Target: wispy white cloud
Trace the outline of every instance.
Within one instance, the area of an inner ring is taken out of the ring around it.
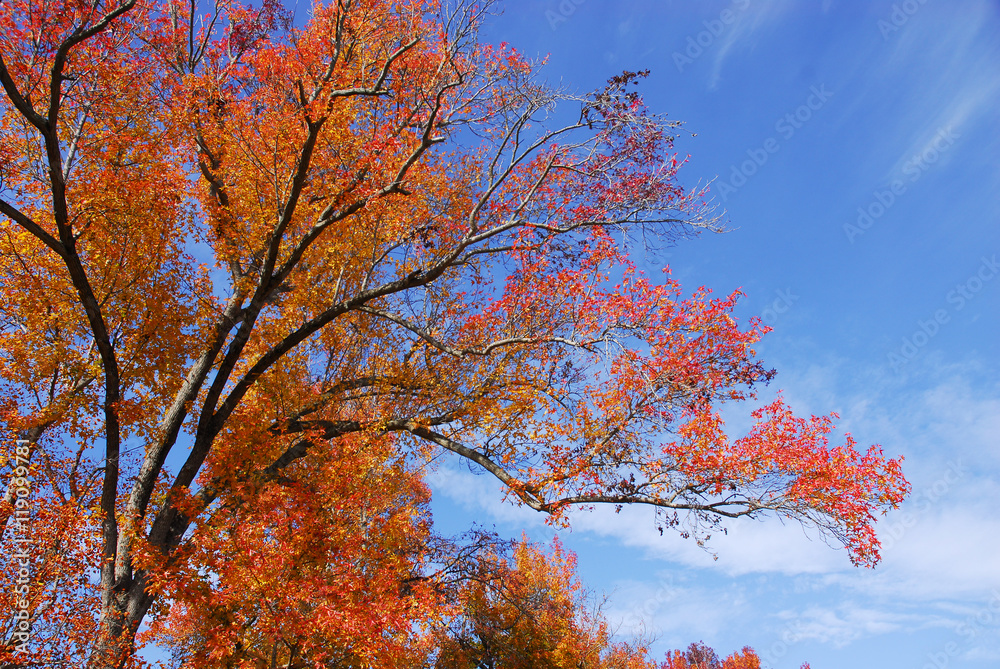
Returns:
[[[613,596],[602,611],[618,634],[637,636],[661,636],[668,633],[676,638],[675,644],[684,643],[684,639],[711,636],[731,623],[732,618],[748,614],[749,603],[741,588],[719,589],[696,585],[674,578],[673,574],[667,573],[654,581],[619,579],[614,582]]]
[[[796,5],[786,0],[773,0],[769,2],[755,2],[742,9],[726,8],[739,14],[739,19],[733,23],[733,27],[725,33],[715,47],[715,53],[708,83],[709,90],[714,90],[719,83],[725,64],[729,57],[738,51],[736,47],[753,41],[764,28],[779,22],[787,11]]]
[[[797,642],[812,640],[838,647],[842,647],[860,638],[890,633],[906,628],[914,628],[922,623],[921,616],[891,612],[867,607],[850,602],[843,602],[834,607],[812,605],[801,611],[786,610],[780,613],[778,618],[790,633],[785,636]]]
[[[897,156],[879,177],[872,175],[872,180],[888,181],[905,177],[904,170],[916,156],[924,155],[932,149],[940,132],[950,129],[959,135],[958,144],[963,136],[970,135],[972,125],[983,122],[990,123],[989,115],[1000,100],[1000,71],[995,66],[995,54],[983,53],[984,37],[994,23],[989,16],[996,11],[985,2],[963,4],[963,21],[942,20],[938,12],[953,12],[951,7],[925,5],[897,32],[893,33],[877,51],[865,54],[855,62],[854,77],[865,92],[855,98],[845,122],[850,125],[868,113],[867,104],[893,104],[897,121],[892,125],[880,129],[880,135],[871,139],[870,150],[872,156]],[[946,150],[935,161],[935,170],[950,161],[959,159],[959,151]],[[981,53],[980,62],[970,66],[971,53]]]

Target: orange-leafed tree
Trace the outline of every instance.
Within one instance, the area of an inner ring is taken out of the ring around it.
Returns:
[[[170,649],[176,665],[192,669],[214,667],[344,667],[407,666],[427,654],[419,629],[429,623],[443,602],[436,579],[428,578],[428,561],[439,553],[431,536],[426,489],[418,474],[400,462],[393,440],[354,434],[322,447],[338,449],[325,458],[299,461],[280,480],[264,485],[234,485],[229,501],[199,522],[184,550],[184,558],[165,565],[151,563],[145,567],[158,575],[157,588],[171,604],[146,634],[148,639]],[[304,471],[317,466],[327,471]]]
[[[432,630],[432,655],[435,669],[464,669],[472,667],[491,667],[510,669],[548,669],[585,667],[595,669],[651,669],[646,645],[640,640],[630,643],[613,641],[607,622],[578,579],[575,568],[575,557],[557,542],[547,551],[521,540],[509,556],[485,553],[470,563],[471,570],[455,570],[458,584],[450,598],[454,612]]]
[[[756,652],[750,647],[745,647],[720,660],[715,650],[701,642],[690,644],[686,651],[675,650],[668,652],[663,662],[659,664],[659,669],[761,669],[761,661]],[[799,669],[810,669],[809,663],[803,663]]]
[[[5,548],[22,526],[36,534],[28,600],[12,600],[0,662],[37,666],[60,661],[100,669],[136,664],[136,634],[174,600],[216,622],[196,633],[243,644],[242,667],[281,650],[269,624],[297,643],[313,610],[330,615],[322,633],[336,639],[352,626],[381,634],[370,644],[407,647],[405,615],[419,619],[432,592],[404,587],[385,611],[366,600],[422,574],[426,520],[420,471],[441,454],[464,459],[503,482],[508,498],[566,523],[570,510],[602,504],[655,507],[662,522],[699,535],[723,518],[774,513],[817,526],[842,542],[858,565],[878,561],[874,517],[899,503],[908,489],[897,461],[847,442],[830,445],[831,417],[797,418],[780,399],[758,410],[747,435],[728,436],[719,415],[722,403],[753,400],[756,386],[772,378],[752,349],[765,330],[755,320],[741,326],[732,315],[738,293],[720,299],[638,271],[627,250],[645,243],[649,254],[682,235],[717,227],[699,192],[681,188],[673,145],[676,124],[648,111],[634,88],[642,73],[624,73],[590,96],[569,94],[540,84],[536,66],[509,47],[483,44],[476,32],[490,6],[436,1],[339,0],[315,3],[302,21],[276,0],[250,6],[231,0],[11,0],[0,5],[0,407],[8,452],[2,516]],[[365,529],[378,526],[382,548],[338,542]],[[350,584],[368,572],[376,576],[369,591],[352,594]],[[241,591],[262,599],[258,613],[237,605]],[[281,593],[275,575],[287,575],[303,588]],[[343,588],[317,597],[310,581]],[[249,634],[244,616],[271,621]],[[5,574],[20,569],[6,551]],[[364,508],[341,512],[351,498]]]

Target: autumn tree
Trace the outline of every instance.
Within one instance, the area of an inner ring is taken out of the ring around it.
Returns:
[[[179,587],[169,593],[172,605],[147,636],[173,649],[173,666],[189,669],[224,666],[275,667],[356,667],[389,666],[430,669],[496,668],[655,669],[643,640],[616,641],[598,603],[583,587],[575,571],[575,556],[556,542],[547,549],[522,540],[514,543],[478,529],[456,540],[411,535],[408,549],[394,552],[411,560],[359,559],[356,552],[384,542],[360,540],[355,547],[336,541],[353,533],[339,533],[319,551],[329,557],[261,556],[259,549],[217,551],[217,555],[240,556],[249,564],[244,572],[234,575],[225,566],[213,565],[210,579],[201,574],[175,576]],[[411,561],[418,555],[425,560],[422,571],[413,570]],[[275,596],[273,585],[278,581],[287,597]],[[290,541],[254,542],[278,547]],[[392,573],[392,565],[407,564],[401,573]],[[412,550],[422,538],[422,550]],[[238,533],[231,524],[226,533]]]
[[[191,669],[205,667],[357,667],[417,665],[427,652],[420,631],[444,602],[431,561],[443,551],[431,535],[427,490],[418,474],[400,461],[394,440],[353,434],[326,446],[338,448],[337,453],[296,463],[294,474],[266,486],[235,484],[229,502],[206,514],[186,543],[184,559],[146,566],[157,575],[156,588],[171,604],[156,620],[146,637],[171,650],[176,666]],[[300,467],[317,466],[334,470],[305,472]]]
[[[659,665],[659,669],[762,669],[760,659],[756,652],[750,647],[745,647],[720,660],[715,650],[701,642],[691,644],[685,651],[677,650],[667,653],[665,660]],[[803,663],[799,669],[810,669],[809,663]]]
[[[247,609],[234,610],[241,589],[275,606],[251,614],[301,627],[295,606],[322,607],[360,628],[395,630],[381,612],[346,593],[281,593],[251,568],[258,549],[269,568],[305,582],[340,567],[397,581],[420,575],[421,557],[406,547],[423,534],[420,469],[443,454],[463,459],[499,479],[509,498],[565,524],[571,510],[600,504],[652,506],[664,523],[700,536],[721,519],[774,513],[816,526],[844,544],[857,565],[878,561],[874,516],[900,502],[907,489],[897,461],[847,442],[830,446],[831,416],[796,417],[780,399],[753,412],[755,423],[743,437],[727,435],[719,414],[722,403],[753,400],[756,387],[772,378],[752,349],[766,329],[731,316],[739,293],[715,299],[703,288],[688,294],[669,276],[645,277],[628,254],[636,248],[655,260],[657,249],[683,235],[717,227],[699,192],[681,187],[673,144],[677,124],[647,110],[635,89],[642,73],[623,73],[594,94],[578,95],[542,85],[535,65],[511,48],[481,43],[476,32],[490,6],[434,1],[339,0],[315,4],[299,22],[276,0],[251,5],[150,0],[13,0],[0,4],[0,380],[6,480],[3,508],[4,574],[20,573],[11,556],[21,528],[33,535],[28,593],[0,595],[8,612],[2,661],[17,667],[61,662],[100,669],[134,664],[136,634],[173,592],[193,592],[216,622],[201,635],[219,634],[262,656],[273,637],[240,636]],[[394,563],[368,563],[375,551],[316,539],[377,526]],[[346,513],[337,504],[353,495],[362,508]],[[344,633],[334,620],[325,633]]]
[[[435,669],[464,669],[472,667],[490,667],[510,669],[580,668],[605,669],[648,669],[647,648],[641,641],[632,643],[614,642],[607,622],[578,579],[575,570],[575,556],[564,550],[557,541],[546,551],[521,540],[509,557],[492,554],[480,555],[467,573],[460,573],[455,594],[455,612],[433,630]]]

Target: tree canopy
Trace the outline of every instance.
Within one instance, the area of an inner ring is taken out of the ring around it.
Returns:
[[[635,649],[610,646],[599,623],[567,615],[573,596],[533,597],[566,576],[539,570],[514,580],[514,606],[491,583],[539,558],[527,547],[502,549],[484,533],[449,539],[433,533],[424,473],[441,457],[459,458],[500,481],[508,499],[568,524],[574,511],[599,504],[651,506],[660,524],[701,538],[724,518],[773,514],[811,524],[842,543],[856,565],[879,560],[874,518],[901,501],[908,488],[897,461],[851,440],[829,444],[834,416],[797,417],[781,399],[752,411],[754,425],[742,436],[727,435],[719,412],[725,403],[751,402],[772,375],[752,349],[767,328],[732,316],[739,292],[718,298],[701,288],[687,294],[669,274],[647,277],[636,264],[681,237],[719,228],[703,190],[683,187],[673,140],[680,125],[646,108],[636,89],[645,73],[625,72],[586,96],[545,85],[537,64],[508,46],[482,43],[476,33],[491,6],[429,0],[316,2],[300,22],[277,0],[251,7],[232,0],[13,0],[0,4],[0,420],[4,436],[3,569],[13,582],[28,572],[24,589],[0,592],[8,617],[1,662],[105,668],[135,665],[137,645],[168,638],[191,666],[421,666],[476,666],[500,644],[513,648],[496,666],[539,666],[526,661],[632,662]],[[518,618],[523,610],[564,626],[559,640]]]

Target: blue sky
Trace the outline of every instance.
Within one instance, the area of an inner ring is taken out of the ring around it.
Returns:
[[[609,597],[604,610],[624,633],[644,629],[657,635],[656,654],[700,639],[727,653],[748,643],[758,649],[770,667],[795,668],[808,659],[813,668],[978,669],[1000,666],[1000,271],[1000,3],[983,1],[813,2],[746,0],[719,2],[524,0],[508,3],[483,34],[491,42],[507,41],[528,55],[548,56],[545,77],[580,91],[592,90],[621,70],[653,70],[641,89],[649,106],[687,124],[676,148],[691,157],[681,176],[688,185],[709,181],[731,231],[683,242],[669,252],[671,271],[689,290],[704,284],[723,294],[743,288],[742,316],[760,315],[774,330],[757,350],[779,373],[768,393],[780,388],[799,414],[836,412],[861,445],[881,443],[889,455],[903,454],[914,497],[882,523],[884,561],[872,571],[852,568],[845,554],[797,526],[776,521],[740,523],[710,542],[718,560],[675,535],[659,536],[646,509],[581,514],[560,538],[579,555],[580,572],[590,588]],[[546,539],[552,533],[533,512],[502,505],[493,481],[447,465],[434,474],[436,522],[443,531],[465,528],[471,520],[494,524],[502,534]]]

